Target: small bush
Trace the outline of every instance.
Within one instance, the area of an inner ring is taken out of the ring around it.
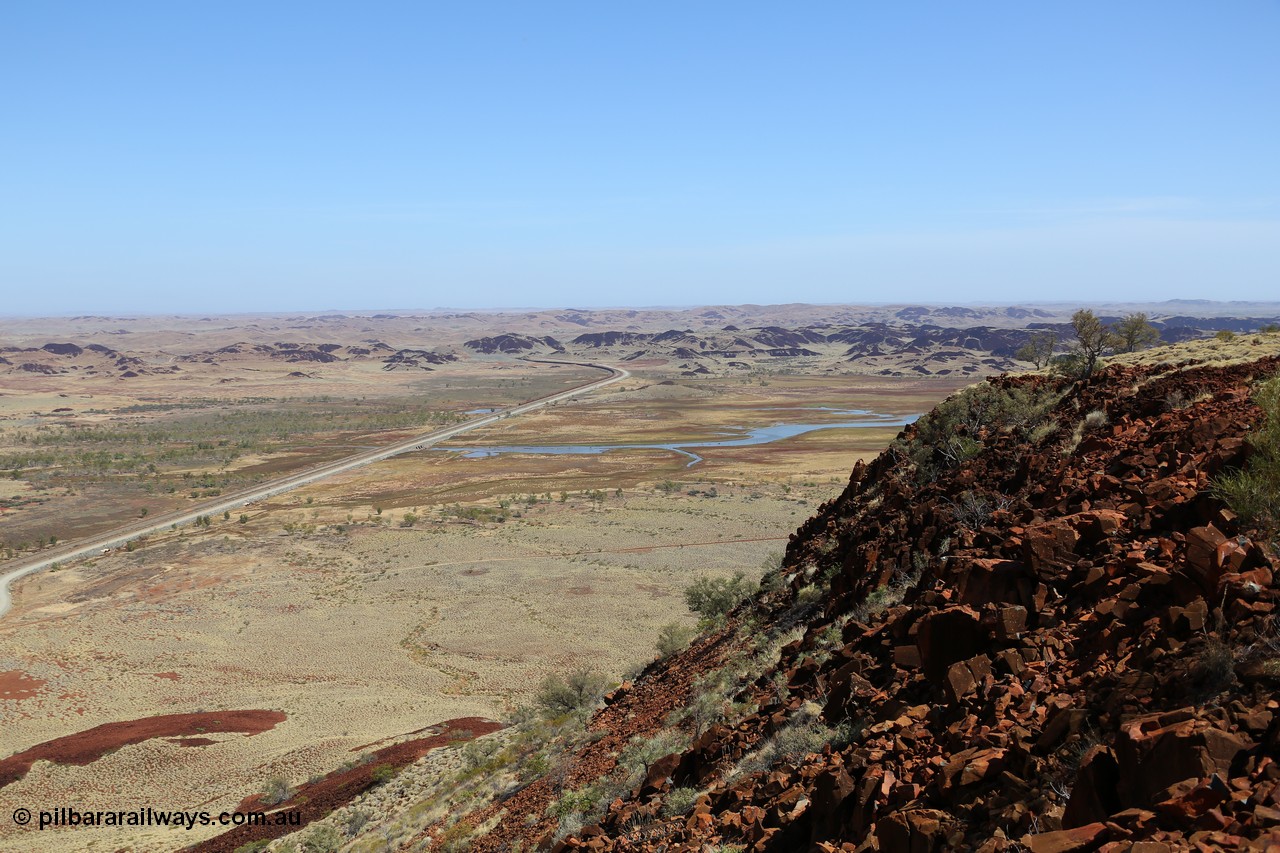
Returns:
[[[1071,434],[1064,439],[1061,445],[1060,449],[1063,456],[1068,456],[1075,452],[1075,451],[1083,439],[1084,431],[1084,422],[1082,421],[1076,425]]]
[[[698,790],[688,787],[679,787],[671,790],[666,796],[661,809],[662,817],[673,817],[687,813],[693,808],[699,796]]]
[[[470,847],[471,828],[460,822],[455,822],[446,828],[437,839],[437,849],[445,853],[465,853]]]
[[[821,752],[823,748],[831,739],[832,731],[814,720],[806,723],[790,725],[778,732],[774,739],[776,754],[779,758],[799,758],[810,753]]]
[[[368,824],[371,819],[370,813],[360,809],[352,811],[347,817],[346,822],[346,833],[349,837],[353,837],[359,834],[362,829]]]
[[[695,635],[692,627],[676,622],[671,622],[661,628],[655,645],[660,656],[666,657],[682,650],[686,647]]]
[[[799,759],[811,752],[821,752],[825,745],[832,742],[837,736],[846,741],[848,736],[839,729],[830,729],[813,719],[805,719],[788,725],[741,760],[731,776],[747,775],[767,770],[780,761]]]
[[[731,578],[699,578],[687,587],[684,593],[686,603],[691,612],[697,614],[704,620],[710,622],[717,621],[754,590],[754,585],[747,581],[743,572],[738,572]]]
[[[1109,424],[1109,418],[1105,411],[1101,410],[1093,410],[1086,415],[1083,422],[1086,431],[1091,431],[1099,429]]]
[[[276,805],[289,799],[293,793],[292,789],[283,777],[273,777],[266,782],[262,795],[262,802],[267,805]]]
[[[1192,695],[1199,702],[1206,702],[1216,697],[1235,684],[1234,657],[1231,648],[1217,638],[1210,638],[1195,659],[1189,674],[1189,679]]]
[[[337,829],[327,824],[316,825],[301,841],[299,850],[303,853],[334,853],[342,846],[344,839]]]
[[[1273,530],[1280,526],[1280,375],[1265,382],[1254,395],[1254,399],[1263,412],[1263,423],[1248,439],[1252,453],[1244,469],[1225,472],[1214,480],[1213,492],[1245,520]]]
[[[560,716],[593,706],[603,694],[608,684],[607,679],[599,673],[586,669],[580,669],[566,678],[556,674],[548,676],[543,682],[534,700],[536,705],[552,716]]]
[[[1025,435],[1044,423],[1050,410],[1062,396],[1058,392],[1024,386],[1004,388],[985,382],[966,389],[948,398],[916,422],[915,435],[909,442],[895,441],[894,447],[908,457],[915,467],[918,481],[927,482],[975,457],[984,449],[978,435],[984,430],[1009,431]]]
[[[675,722],[689,725],[693,737],[700,737],[708,727],[719,722],[725,718],[726,697],[723,691],[723,685],[718,683],[712,677],[695,683],[695,693],[686,706],[674,715]]]
[[[495,740],[481,738],[469,742],[462,748],[462,757],[464,766],[469,770],[474,770],[488,763],[499,749],[499,745]]]
[[[259,839],[261,840],[252,841],[235,848],[234,853],[259,853],[269,847],[271,839]]]
[[[982,495],[972,490],[967,490],[958,495],[955,500],[948,499],[951,514],[955,521],[964,526],[975,530],[979,528],[990,520],[995,509],[995,505],[988,499]]]

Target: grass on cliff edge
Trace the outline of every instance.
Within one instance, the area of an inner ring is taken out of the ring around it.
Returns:
[[[1280,331],[1224,335],[1163,345],[1131,353],[1117,354],[1103,358],[1100,367],[1116,364],[1149,365],[1190,363],[1186,366],[1218,366],[1241,363],[1280,354]]]
[[[1253,396],[1254,400],[1263,411],[1264,420],[1260,427],[1248,436],[1252,452],[1245,468],[1226,472],[1214,481],[1214,492],[1245,520],[1257,524],[1273,534],[1280,528],[1280,374],[1259,385]]]

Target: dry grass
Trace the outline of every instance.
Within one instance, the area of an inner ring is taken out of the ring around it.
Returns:
[[[1205,338],[1157,347],[1128,354],[1116,355],[1104,359],[1103,364],[1177,364],[1189,362],[1188,367],[1204,365],[1224,365],[1238,363],[1273,355],[1280,355],[1280,333],[1240,334],[1229,340],[1221,340],[1217,338]]]

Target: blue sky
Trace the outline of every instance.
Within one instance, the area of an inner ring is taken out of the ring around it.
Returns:
[[[1280,298],[1280,2],[1008,2],[620,3],[10,2],[0,5],[3,123],[0,132],[0,314],[729,303]]]

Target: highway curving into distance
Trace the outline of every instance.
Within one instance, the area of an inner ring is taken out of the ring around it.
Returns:
[[[353,455],[340,460],[311,468],[202,503],[192,508],[168,513],[88,539],[78,540],[29,558],[11,562],[0,577],[0,618],[11,608],[10,585],[22,577],[59,563],[100,553],[105,549],[122,547],[132,539],[173,526],[191,523],[199,516],[217,514],[244,506],[341,473],[404,453],[418,451],[463,433],[496,423],[504,418],[524,414],[623,380],[631,375],[625,369],[597,363],[565,362],[542,359],[526,359],[532,362],[584,367],[607,371],[610,375],[606,378],[491,413],[475,420],[423,434],[389,446]]]

